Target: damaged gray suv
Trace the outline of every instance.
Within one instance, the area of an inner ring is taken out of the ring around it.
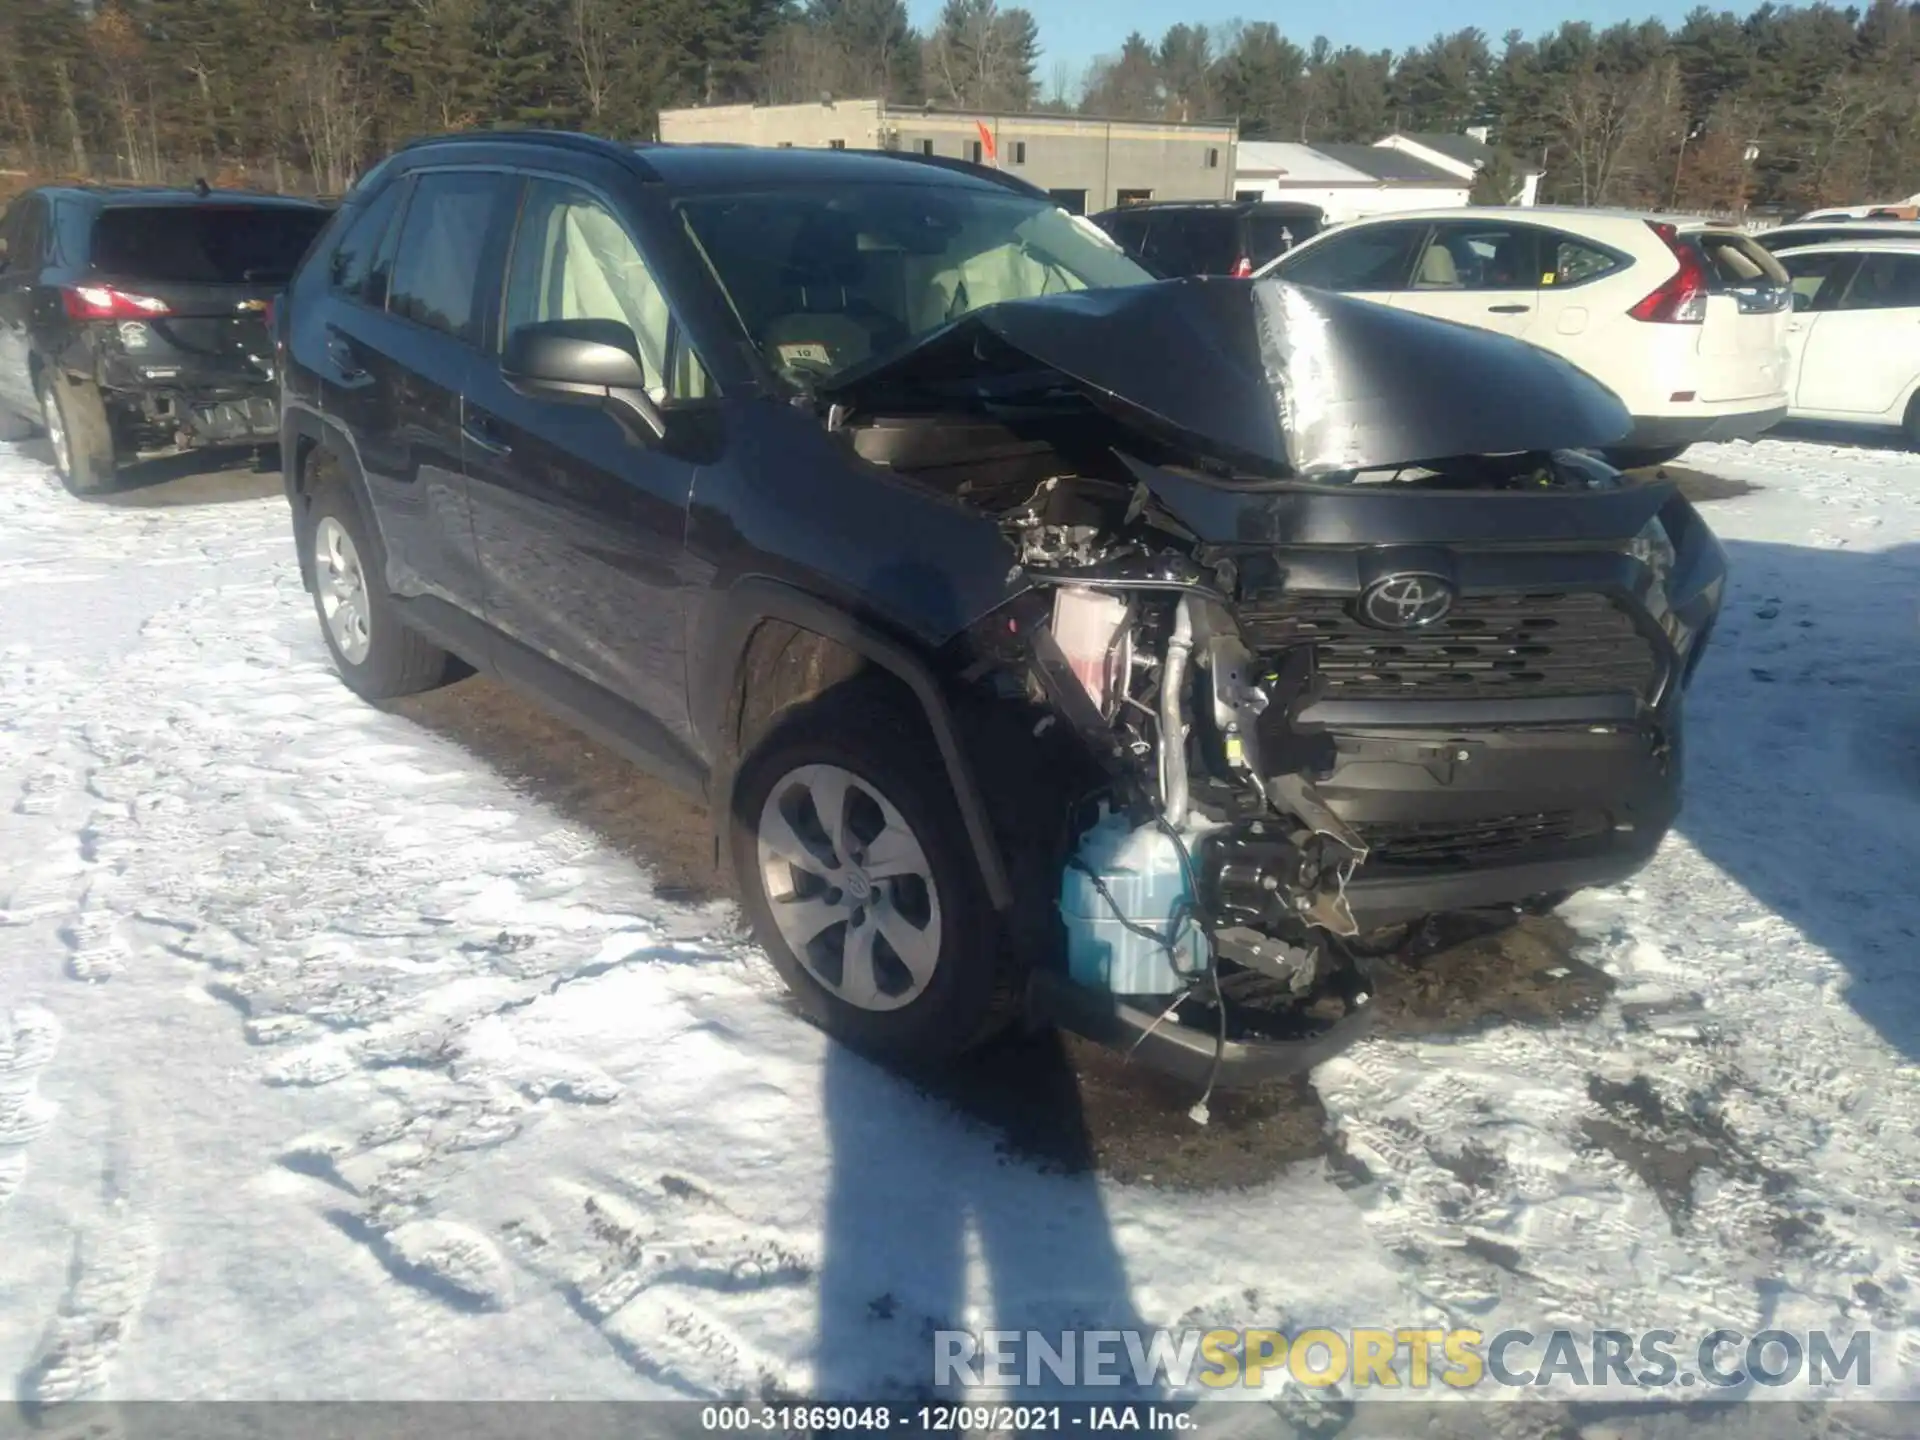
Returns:
[[[370,699],[421,690],[481,667],[708,801],[757,935],[809,1014],[853,1044],[920,1061],[954,1054],[1017,1019],[1069,1026],[1179,1074],[1233,1084],[1302,1068],[1351,1041],[1369,1019],[1366,956],[1421,916],[1542,905],[1644,866],[1679,807],[1682,697],[1722,601],[1724,555],[1670,483],[1625,477],[1592,456],[1630,425],[1615,396],[1561,360],[1506,338],[1271,281],[1150,279],[1099,230],[1008,175],[919,156],[613,144],[578,136],[498,133],[419,142],[366,176],[316,246],[275,315],[288,491],[302,571],[341,676]]]

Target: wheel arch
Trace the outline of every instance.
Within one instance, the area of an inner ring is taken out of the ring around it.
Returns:
[[[861,673],[871,671],[900,687],[924,722],[945,770],[990,902],[1003,913],[1013,905],[1013,890],[982,787],[961,741],[954,713],[934,672],[911,648],[840,608],[781,582],[753,579],[733,586],[712,654],[720,658],[693,684],[694,723],[710,739],[713,753],[710,788],[711,810],[719,853],[728,853],[736,777],[743,758],[789,711]]]
[[[351,437],[336,426],[305,410],[287,415],[282,430],[282,458],[285,488],[295,521],[296,539],[318,475],[330,469],[351,497],[379,553],[375,558],[384,576],[386,551],[385,539]],[[304,541],[296,545],[303,586],[310,592],[313,586],[312,557]]]

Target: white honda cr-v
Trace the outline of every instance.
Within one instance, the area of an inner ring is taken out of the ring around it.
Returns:
[[[1561,207],[1473,207],[1393,214],[1337,226],[1297,246],[1260,273],[1514,336],[1565,357],[1617,392],[1634,419],[1634,429],[1609,456],[1624,468],[1667,461],[1698,441],[1753,438],[1787,414],[1789,282],[1778,260],[1736,228],[1695,219]]]

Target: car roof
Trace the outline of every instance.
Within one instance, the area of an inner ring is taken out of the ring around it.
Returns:
[[[425,137],[402,147],[393,158],[417,153],[522,146],[598,154],[623,161],[646,178],[685,191],[788,184],[885,183],[1007,190],[1042,198],[1048,193],[1019,177],[950,157],[925,156],[917,152],[753,146],[712,142],[629,144],[575,132],[552,130],[498,130]]]
[[[1853,240],[1835,240],[1800,246],[1787,247],[1774,253],[1776,258],[1805,255],[1867,253],[1920,254],[1920,232],[1910,237],[1888,236],[1871,236]]]
[[[1199,213],[1224,213],[1247,212],[1266,209],[1296,212],[1314,211],[1320,208],[1307,202],[1267,200],[1237,200],[1213,199],[1209,200],[1182,200],[1148,201],[1122,206],[1115,206],[1099,213],[1104,216],[1140,212],[1163,213],[1177,211],[1189,211]]]
[[[1568,225],[1598,222],[1607,224],[1646,223],[1670,224],[1681,230],[1736,228],[1732,224],[1697,215],[1614,208],[1555,205],[1517,206],[1438,206],[1376,213],[1345,222],[1340,228],[1393,221],[1487,220],[1492,219]]]
[[[103,208],[210,205],[226,208],[241,205],[270,208],[325,209],[328,203],[320,199],[254,191],[210,188],[204,193],[194,188],[118,185],[62,184],[37,187],[34,192],[53,198],[77,200]]]
[[[1801,221],[1770,228],[1761,234],[1772,236],[1804,230],[1827,230],[1840,229],[1850,234],[1856,233],[1867,236],[1884,235],[1920,235],[1920,221],[1891,218],[1851,218],[1842,216],[1825,220]]]

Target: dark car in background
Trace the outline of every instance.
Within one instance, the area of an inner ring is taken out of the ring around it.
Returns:
[[[1297,203],[1250,201],[1168,202],[1134,203],[1091,217],[1154,274],[1168,278],[1203,276],[1247,276],[1323,229],[1324,215],[1318,207]]]
[[[18,196],[0,221],[0,435],[20,436],[37,423],[47,433],[62,480],[78,495],[112,489],[121,463],[143,455],[229,444],[272,445],[278,438],[276,382],[266,320],[269,307],[332,212],[320,202],[242,192],[74,186],[37,188]]]
[[[348,197],[275,311],[287,494],[300,569],[338,673],[360,696],[384,701],[485,669],[709,804],[756,936],[809,1015],[855,1045],[920,1062],[952,1055],[1025,1013],[1116,1045],[1197,1083],[1302,1069],[1366,1028],[1365,955],[1432,912],[1538,904],[1643,867],[1679,808],[1682,696],[1720,606],[1725,557],[1673,483],[1626,477],[1583,451],[1616,442],[1632,423],[1616,396],[1570,364],[1514,339],[1269,280],[1153,279],[1109,238],[1015,176],[922,155],[662,145],[492,132],[414,143],[374,168]]]

